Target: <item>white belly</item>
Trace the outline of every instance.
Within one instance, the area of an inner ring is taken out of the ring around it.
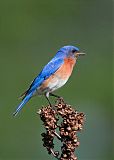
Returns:
[[[48,86],[48,87],[50,90],[52,92],[63,86],[67,81],[69,79],[63,80],[61,80],[57,79],[55,83],[51,83],[51,81]]]
[[[46,87],[42,87],[42,85],[38,88],[36,92],[38,92],[35,94],[41,95],[46,93],[50,93],[56,90],[61,87],[67,82],[68,78],[64,80],[61,79],[57,77],[56,77],[51,81],[50,81]]]

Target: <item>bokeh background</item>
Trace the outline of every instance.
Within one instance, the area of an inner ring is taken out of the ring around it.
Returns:
[[[54,55],[59,48],[65,45],[74,45],[80,48],[80,50],[88,54],[84,57],[80,57],[74,71],[72,76],[66,86],[55,92],[64,97],[67,102],[75,106],[78,110],[86,114],[86,120],[83,131],[79,133],[80,145],[76,152],[79,160],[111,160],[114,158],[112,154],[113,149],[112,145],[113,141],[112,130],[112,0],[57,0],[59,1],[51,0],[47,1],[43,0],[5,0],[1,0],[0,3],[0,91],[0,160],[49,160],[54,159],[53,157],[48,155],[46,149],[43,148],[40,134],[43,132],[43,127],[41,122],[36,113],[41,106],[47,104],[47,101],[42,97],[35,97],[24,107],[21,113],[15,118],[11,115],[20,101],[18,98],[21,93],[26,90],[30,83],[43,67]]]

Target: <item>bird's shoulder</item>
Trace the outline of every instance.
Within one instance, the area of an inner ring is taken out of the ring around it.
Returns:
[[[56,56],[46,65],[45,65],[41,72],[40,71],[39,77],[43,77],[44,79],[48,79],[47,78],[58,70],[64,62],[64,59],[60,57],[56,57]]]

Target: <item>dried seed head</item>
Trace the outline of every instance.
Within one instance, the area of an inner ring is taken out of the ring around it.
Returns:
[[[78,131],[82,130],[85,118],[84,117],[84,113],[80,113],[73,109],[70,105],[66,104],[62,98],[58,99],[57,100],[57,101],[54,107],[55,107],[55,109],[50,106],[43,107],[43,108],[38,111],[38,114],[40,114],[40,117],[43,122],[44,126],[46,130],[46,133],[42,133],[41,135],[42,135],[43,146],[47,148],[48,153],[53,155],[56,158],[60,160],[77,160],[77,158],[74,154],[75,149],[79,146],[79,142],[76,134],[77,134]],[[61,142],[62,144],[61,150],[61,154],[57,151],[54,152],[54,145],[53,141],[56,136]],[[59,129],[59,133],[56,132],[57,127]],[[60,123],[59,121],[60,118]]]

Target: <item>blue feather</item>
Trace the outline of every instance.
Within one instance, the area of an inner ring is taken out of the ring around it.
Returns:
[[[13,116],[16,116],[27,102],[29,101],[33,94],[33,92],[29,93],[31,94],[26,95],[24,99],[22,101],[18,106],[16,110],[13,114]]]

